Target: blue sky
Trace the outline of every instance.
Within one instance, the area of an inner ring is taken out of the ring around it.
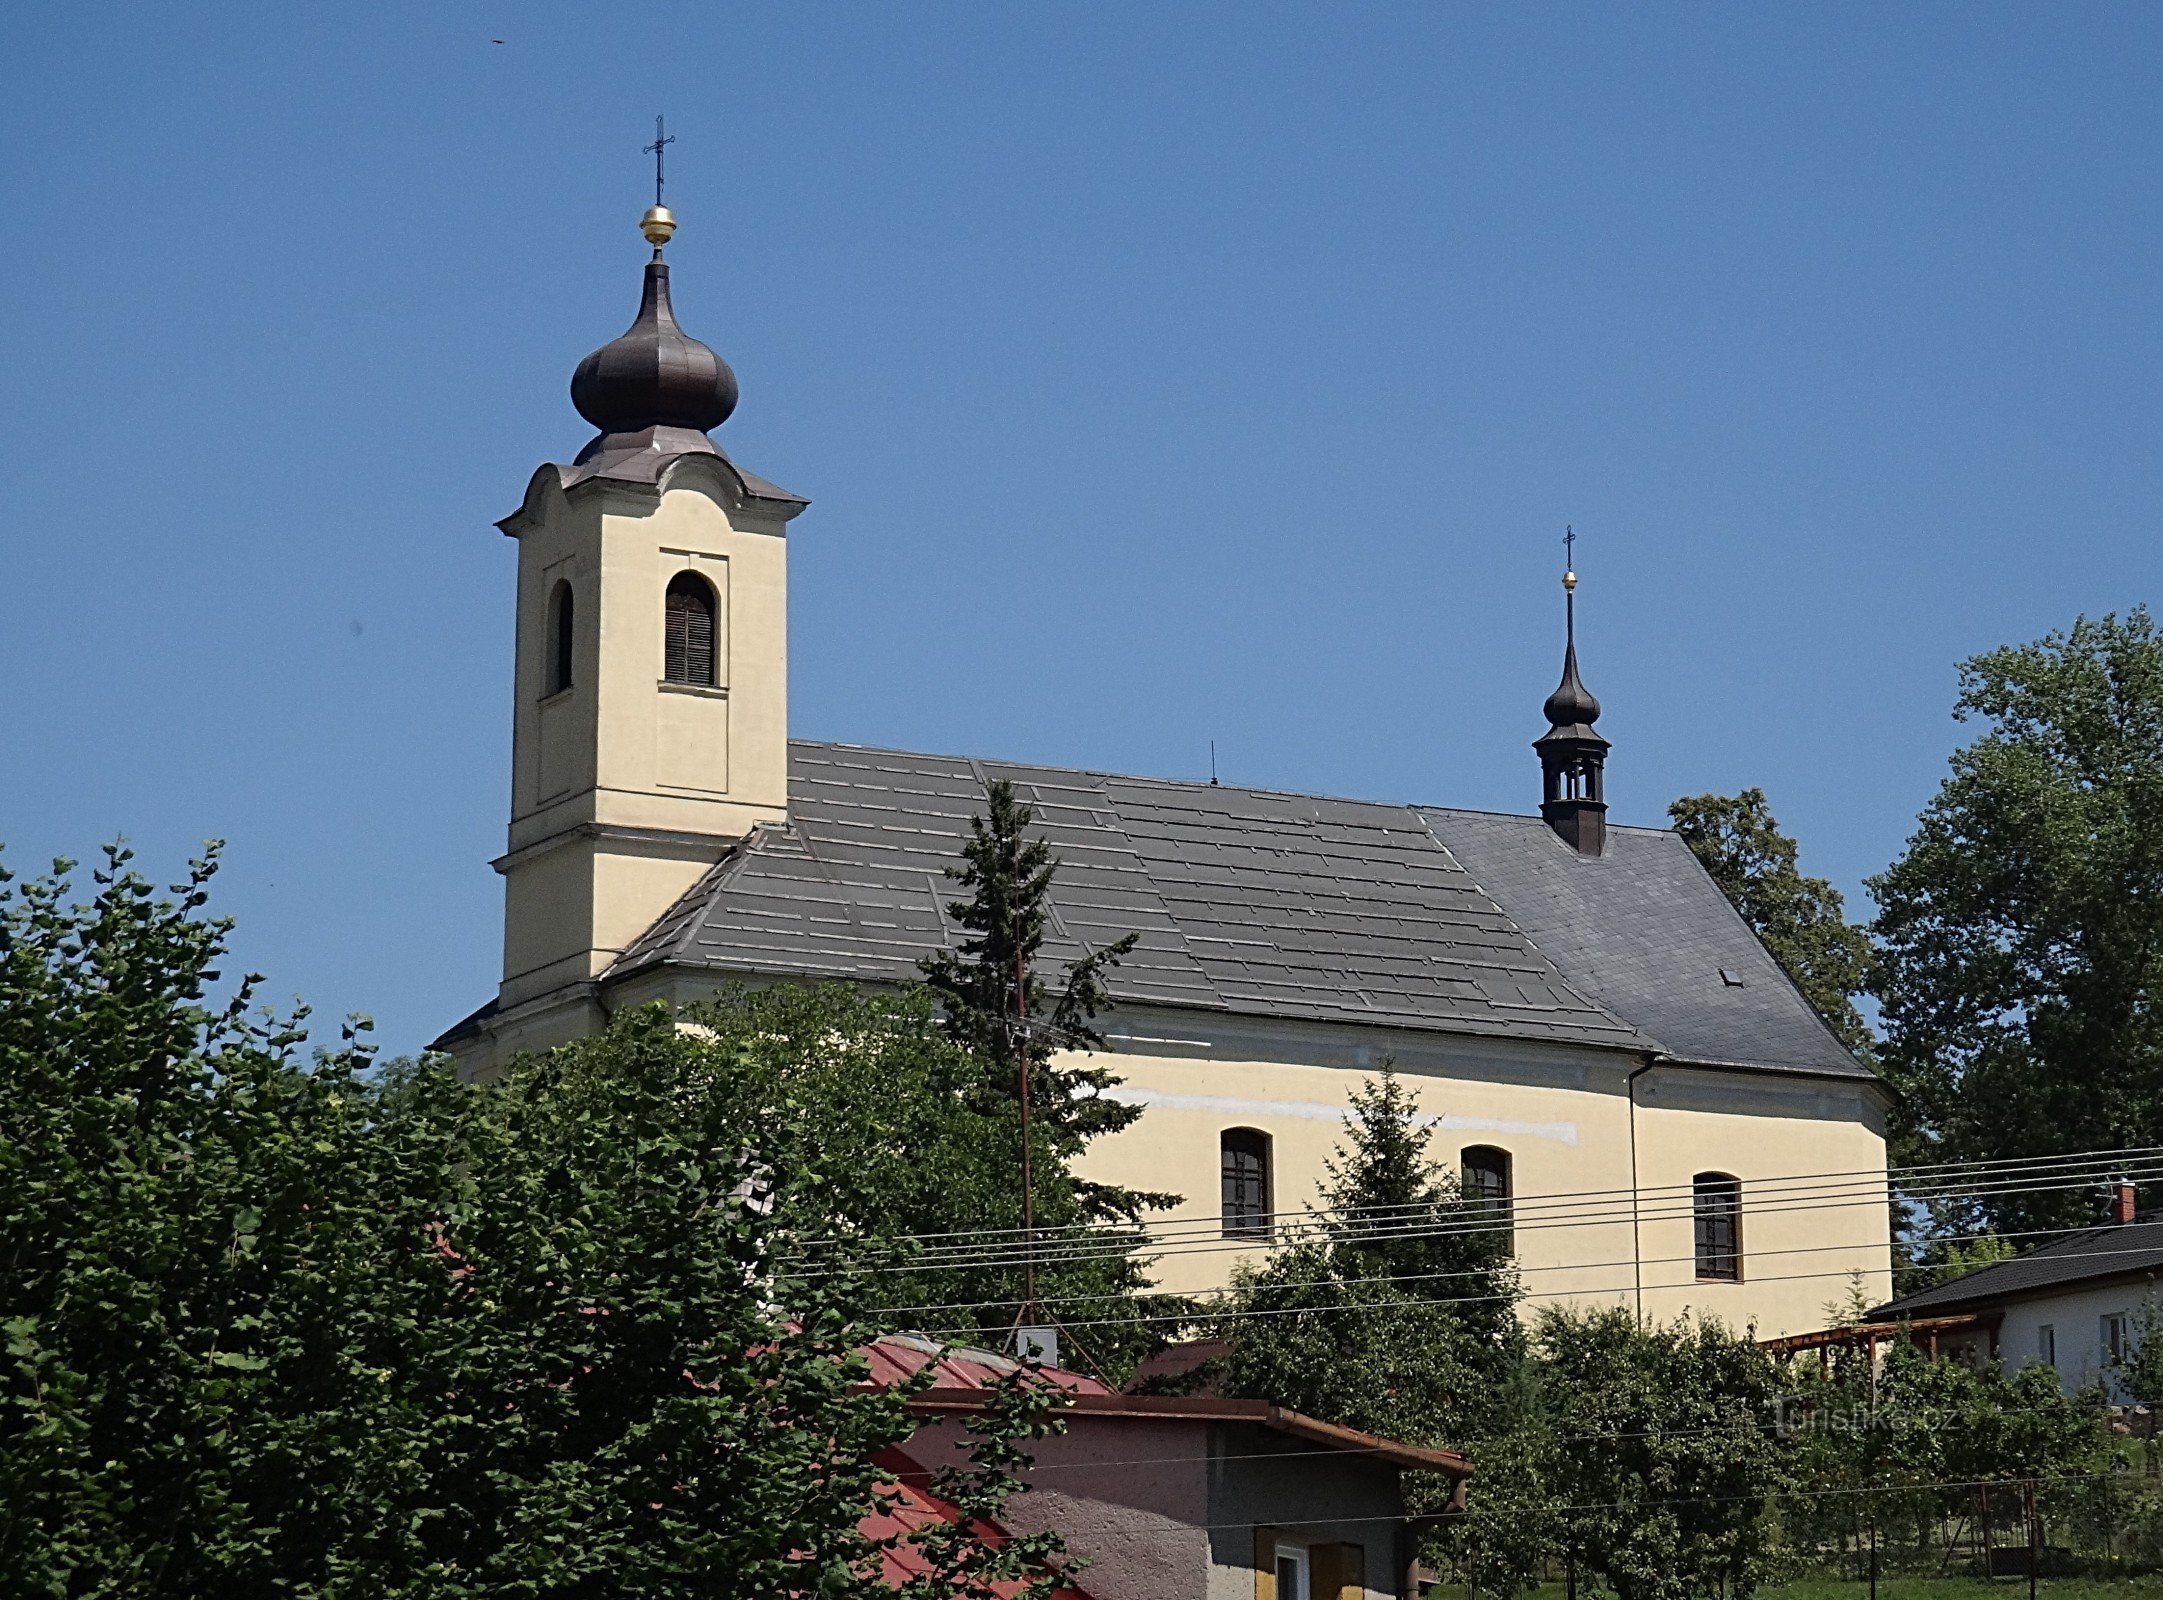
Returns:
[[[721,437],[738,460],[814,500],[792,531],[792,723],[804,735],[1157,774],[1203,776],[1289,788],[1524,811],[1536,801],[1537,709],[1559,666],[1559,534],[1579,530],[1585,678],[1606,704],[1615,815],[1655,823],[1676,794],[1762,784],[1816,869],[1852,893],[1897,851],[1962,734],[1949,715],[1960,657],[2150,598],[2159,543],[2163,12],[2152,6],[744,5],[224,5],[36,7],[13,16],[0,93],[0,582],[0,837],[18,871],[123,833],[165,875],[208,835],[231,841],[220,900],[273,993],[375,1015],[387,1046],[410,1050],[494,990],[507,784],[512,544],[494,531],[536,464],[582,444],[567,377],[635,309],[653,113],[670,117],[678,313],[737,367],[745,399]]]

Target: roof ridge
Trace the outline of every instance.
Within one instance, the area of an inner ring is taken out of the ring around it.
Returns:
[[[954,762],[974,770],[988,766],[1026,769],[1089,778],[1162,785],[1181,789],[1230,791],[1286,799],[1322,800],[1338,803],[1505,818],[1543,827],[1547,824],[1537,814],[1448,805],[1420,800],[1395,800],[1317,790],[1302,790],[1119,771],[1108,768],[1075,766],[1049,762],[908,749],[898,746],[856,743],[848,740],[790,738],[789,745]],[[1674,835],[1676,830],[1639,824],[1609,823],[1609,832],[1620,831],[1657,837]]]

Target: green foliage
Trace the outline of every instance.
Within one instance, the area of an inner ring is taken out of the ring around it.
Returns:
[[[1020,1122],[1012,1096],[985,1093],[982,1061],[947,1035],[927,989],[880,995],[837,984],[736,990],[681,1011],[671,1046],[704,1062],[705,1093],[728,1098],[731,1118],[815,1153],[822,1184],[784,1197],[784,1219],[806,1243],[793,1266],[815,1283],[841,1246],[865,1267],[859,1304],[889,1327],[924,1327],[963,1341],[999,1346],[1011,1328],[1023,1288],[1013,1240],[1020,1225]],[[1175,1308],[1148,1295],[1144,1269],[1129,1250],[1043,1253],[1037,1271],[1038,1295],[1091,1325],[1068,1342],[1115,1375],[1162,1341],[1152,1318]],[[1031,1181],[1038,1227],[1049,1234],[1095,1217],[1054,1129],[1032,1127]],[[961,1233],[1003,1241],[990,1251],[910,1247],[910,1240]],[[622,1046],[606,1037],[571,1049],[610,1054]]]
[[[1557,1441],[1550,1481],[1564,1507],[1562,1541],[1583,1567],[1600,1574],[1621,1600],[1681,1600],[1684,1596],[1717,1595],[1746,1600],[1771,1571],[1775,1557],[1773,1503],[1786,1478],[1775,1413],[1782,1386],[1774,1364],[1748,1338],[1730,1334],[1715,1321],[1684,1318],[1667,1327],[1646,1326],[1624,1308],[1587,1311],[1545,1310],[1537,1324],[1550,1424]]]
[[[1443,1521],[1434,1542],[1434,1555],[1447,1571],[1479,1593],[1510,1599],[1534,1589],[1552,1564],[1567,1552],[1568,1519],[1562,1510],[1557,1481],[1562,1443],[1540,1416],[1524,1416],[1500,1433],[1473,1442],[1468,1451],[1474,1470],[1466,1515]]]
[[[2163,1012],[2155,1002],[2163,958],[2163,639],[2144,608],[2121,617],[2085,618],[2034,643],[1992,650],[1963,664],[1956,717],[1981,721],[1985,731],[1952,757],[1950,772],[1897,861],[1870,883],[1880,907],[1874,930],[1881,948],[1875,981],[1886,1032],[1884,1069],[1903,1094],[1911,1142],[1946,1161],[2153,1144],[2163,1123]],[[1982,1212],[2005,1231],[2086,1222],[2087,1197],[2063,1193],[1992,1197]]]
[[[2130,1348],[2125,1356],[2113,1364],[2113,1373],[2125,1394],[2138,1404],[2154,1409],[2163,1405],[2163,1304],[2159,1304],[2156,1292],[2151,1288],[2130,1319]]]
[[[977,1536],[974,1524],[1001,1522],[1008,1501],[1027,1487],[1020,1476],[1034,1464],[1025,1443],[1064,1431],[1058,1411],[1072,1399],[1024,1366],[1005,1374],[993,1388],[986,1413],[972,1420],[970,1466],[940,1468],[929,1487],[961,1514],[956,1522],[928,1527],[916,1543],[930,1571],[899,1589],[901,1600],[1051,1600],[1088,1563],[1067,1560],[1064,1537],[1054,1532],[1014,1533],[995,1545]]]
[[[224,1005],[208,1000],[225,928],[205,916],[207,861],[167,900],[113,856],[89,905],[73,905],[64,877],[0,888],[0,1561],[10,1593],[57,1596],[533,1597],[876,1593],[877,1550],[856,1527],[882,1500],[873,1454],[911,1431],[899,1394],[861,1390],[863,1325],[849,1254],[778,1302],[771,1276],[802,1218],[831,1216],[847,1177],[736,1084],[732,1058],[649,1011],[623,1016],[605,1037],[517,1065],[496,1085],[462,1086],[441,1061],[379,1076],[356,1041],[303,1065],[297,1021],[253,1014],[248,980]]]
[[[1129,1126],[1141,1108],[1105,1096],[1121,1080],[1099,1065],[1052,1067],[1059,1051],[1105,1048],[1092,1020],[1110,1004],[1103,977],[1137,942],[1131,933],[1069,965],[1055,998],[1036,964],[1045,934],[1056,863],[1046,843],[1028,836],[1034,813],[1017,799],[1008,780],[987,784],[985,814],[973,816],[962,864],[947,871],[970,895],[949,903],[948,914],[967,932],[959,951],[942,950],[920,962],[927,983],[943,1004],[950,1035],[986,1067],[986,1087],[994,1095],[1016,1094],[1026,1064],[1034,1117],[1043,1119],[1063,1156],[1076,1156],[1089,1140]],[[1109,1214],[1133,1217],[1140,1203],[1106,1189],[1097,1194]]]
[[[1867,1062],[1876,1048],[1868,1026],[1855,1004],[1855,997],[1865,991],[1871,951],[1866,931],[1845,921],[1843,896],[1826,880],[1801,874],[1796,842],[1780,830],[1762,790],[1752,786],[1733,796],[1705,794],[1680,798],[1669,806],[1670,819],[1716,883],[1808,1001],[1851,1052]]]
[[[2009,1374],[1999,1364],[1932,1358],[1903,1339],[1885,1348],[1882,1362],[1874,1368],[1859,1349],[1841,1352],[1828,1381],[1819,1381],[1814,1356],[1795,1375],[1782,1417],[1793,1438],[1796,1495],[1782,1507],[1782,1526],[1789,1545],[1806,1551],[1851,1544],[1860,1552],[1872,1536],[1889,1553],[1924,1552],[1942,1525],[1983,1516],[2023,1544],[2026,1488],[2039,1485],[2062,1516],[2094,1516],[2118,1493],[2110,1481],[2115,1449],[2100,1391],[2067,1397],[2053,1368],[2038,1363]]]
[[[1511,1372],[1523,1353],[1523,1334],[1513,1310],[1521,1290],[1504,1231],[1459,1199],[1455,1178],[1434,1164],[1412,1094],[1387,1070],[1355,1092],[1344,1138],[1330,1163],[1316,1235],[1237,1273],[1223,1335],[1230,1346],[1221,1380],[1226,1393],[1266,1398],[1316,1417],[1417,1443],[1458,1444],[1498,1426]]]
[[[1105,1045],[1092,1020],[1111,1004],[1104,977],[1137,942],[1131,933],[1069,964],[1055,995],[1044,980],[1039,963],[1057,864],[1047,844],[1029,835],[1034,816],[1005,779],[987,783],[985,813],[973,817],[961,864],[947,872],[969,895],[949,903],[948,912],[966,933],[959,950],[941,950],[920,962],[926,989],[939,1005],[948,1037],[975,1066],[970,1102],[984,1117],[1011,1117],[1027,1084],[1031,1133],[1029,1148],[1034,1221],[1041,1234],[1077,1223],[1123,1224],[1126,1234],[1100,1237],[1090,1263],[1065,1262],[1036,1274],[1036,1300],[1067,1327],[1067,1342],[1088,1363],[1115,1372],[1163,1341],[1150,1318],[1172,1316],[1182,1303],[1143,1297],[1149,1279],[1136,1258],[1142,1213],[1177,1204],[1180,1197],[1082,1180],[1073,1165],[1090,1141],[1132,1125],[1142,1109],[1109,1094],[1123,1081],[1101,1061]],[[931,1322],[972,1314],[971,1331],[998,1344],[1027,1299],[1019,1269],[1021,1146],[1018,1131],[984,1146],[1006,1164],[1005,1203],[993,1187],[972,1195],[942,1226],[1010,1229],[1010,1245],[984,1255],[949,1290],[950,1302],[1003,1300],[1005,1305],[929,1311]],[[1054,1261],[1061,1252],[1030,1249],[1035,1261]]]

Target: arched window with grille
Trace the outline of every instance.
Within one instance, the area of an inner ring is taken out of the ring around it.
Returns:
[[[1480,1145],[1463,1148],[1460,1158],[1460,1185],[1463,1198],[1501,1224],[1501,1242],[1509,1249],[1513,1193],[1512,1159],[1508,1152],[1497,1147]]]
[[[1735,1282],[1741,1281],[1740,1182],[1734,1176],[1721,1173],[1700,1173],[1693,1178],[1694,1253],[1697,1280]]]
[[[711,687],[716,681],[716,606],[713,588],[701,577],[688,571],[673,576],[666,589],[664,678],[668,682]]]
[[[1220,1138],[1222,1217],[1222,1233],[1225,1238],[1267,1240],[1271,1235],[1272,1193],[1271,1142],[1269,1134],[1252,1128],[1225,1129]]]
[[[570,688],[573,682],[574,599],[569,580],[559,580],[552,591],[548,608],[547,653],[544,696],[552,696]]]

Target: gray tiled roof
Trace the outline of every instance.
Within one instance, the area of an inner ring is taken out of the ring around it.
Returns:
[[[1668,830],[1610,826],[1601,858],[1581,858],[1536,817],[1441,811],[1425,811],[1443,843],[1576,986],[1656,1039],[1674,1057],[1722,1062],[1746,1061],[1796,1070],[1849,1073],[1863,1070],[1817,1015],[1726,899],[1680,836]]]
[[[910,982],[921,956],[956,937],[941,910],[957,891],[946,878],[988,778],[1010,779],[1060,861],[1047,954],[1062,961],[1132,932],[1140,942],[1110,980],[1117,1000],[1236,1013],[1582,1043],[1748,1065],[1865,1075],[1813,1018],[1678,839],[1653,831],[1611,828],[1608,859],[1579,859],[1537,820],[792,741],[789,826],[760,830],[722,861],[611,968],[611,978],[663,963],[754,974]],[[1746,975],[1740,990],[1721,983],[1720,966]],[[1568,889],[1572,867],[1598,885]]]
[[[2163,1272],[2163,1219],[2146,1218],[2127,1223],[2084,1228],[2058,1237],[2024,1255],[1977,1269],[1954,1280],[1911,1293],[1868,1313],[1869,1320],[1891,1320],[1980,1309],[2002,1301],[2124,1275]]]

